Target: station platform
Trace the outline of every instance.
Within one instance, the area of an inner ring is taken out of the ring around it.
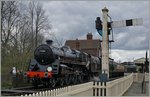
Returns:
[[[144,94],[143,92],[142,94],[142,83],[140,82],[133,82],[133,83],[129,89],[125,92],[123,96],[149,96],[149,81],[145,82]]]

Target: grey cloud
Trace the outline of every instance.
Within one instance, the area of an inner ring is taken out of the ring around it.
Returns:
[[[149,45],[149,36],[148,32],[147,32],[140,30],[142,27],[136,27],[136,29],[133,29],[133,28],[129,30],[131,32],[123,32],[116,34],[115,34],[117,38],[116,37],[116,41],[113,45],[113,48],[116,49],[132,50],[147,50]],[[119,35],[123,35],[122,36],[120,39],[119,36]]]
[[[58,39],[63,37],[65,39],[75,39],[81,37],[85,37],[87,33],[88,32],[92,32],[95,37],[99,37],[96,31],[95,26],[95,20],[97,16],[98,16],[102,17],[102,13],[101,10],[105,5],[107,6],[109,10],[109,14],[112,18],[114,21],[119,20],[124,20],[134,18],[143,18],[143,20],[144,24],[142,26],[132,27],[121,28],[113,29],[114,33],[115,42],[112,44],[112,48],[115,49],[136,50],[142,50],[148,49],[149,41],[149,26],[147,25],[150,25],[149,18],[149,5],[148,1],[89,1],[70,1],[72,2],[66,1],[50,1],[52,2],[44,1],[46,2],[42,2],[46,10],[50,20],[56,32],[55,32]]]

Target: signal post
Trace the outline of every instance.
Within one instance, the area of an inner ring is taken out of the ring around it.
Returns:
[[[109,43],[108,28],[108,15],[107,17],[108,13],[109,10],[105,7],[106,8],[102,9],[103,14],[102,17],[103,22],[102,23],[102,73],[105,73],[107,76],[107,80],[109,77]]]
[[[143,19],[141,18],[132,19],[117,21],[108,22],[108,17],[110,18],[109,14],[108,16],[108,11],[109,11],[105,6],[102,10],[102,19],[103,21],[100,20],[100,16],[99,18],[98,16],[95,22],[97,31],[98,32],[101,37],[102,35],[102,74],[100,75],[100,79],[103,83],[104,82],[108,81],[109,77],[109,42],[115,42],[112,40],[113,41],[109,41],[109,38],[110,30],[112,30],[112,28],[118,28],[122,27],[135,26],[142,25],[143,23]]]

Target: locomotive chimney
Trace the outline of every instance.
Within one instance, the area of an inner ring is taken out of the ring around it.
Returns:
[[[53,41],[51,40],[46,40],[46,42],[48,45],[52,45]]]

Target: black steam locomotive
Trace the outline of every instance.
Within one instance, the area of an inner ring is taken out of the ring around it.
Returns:
[[[34,55],[34,59],[31,60],[28,68],[28,72],[26,74],[28,78],[33,82],[31,83],[35,86],[38,86],[39,84],[43,84],[44,86],[55,87],[56,83],[61,85],[62,86],[65,84],[71,84],[80,83],[84,81],[85,80],[89,80],[94,76],[99,75],[99,74],[101,70],[101,58],[93,56],[84,52],[80,52],[80,51],[74,49],[70,49],[68,46],[64,46],[60,48],[54,47],[51,40],[46,40],[47,44],[43,44],[39,46],[35,49]]]

